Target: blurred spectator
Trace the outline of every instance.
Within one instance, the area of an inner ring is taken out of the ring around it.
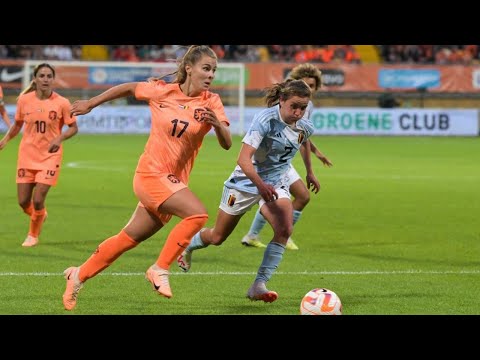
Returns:
[[[73,45],[72,48],[72,55],[74,60],[81,60],[82,56],[82,46],[80,45]]]
[[[141,59],[137,56],[136,50],[134,45],[120,45],[113,51],[112,58],[113,61],[137,62]]]
[[[259,61],[259,57],[256,46],[254,45],[231,45],[232,49],[233,57],[234,61],[239,62],[257,62]]]
[[[164,62],[166,61],[162,47],[158,45],[152,45],[149,50],[148,60],[150,61],[159,62]]]
[[[271,62],[272,61],[280,61],[282,54],[281,56],[282,50],[282,45],[267,45],[267,49],[270,55]]]
[[[360,57],[355,48],[353,45],[341,45],[345,52],[345,56],[344,61],[348,63],[361,63],[361,61]]]
[[[321,55],[322,54],[316,51],[318,50],[312,46],[314,45],[302,45],[300,50],[296,52],[294,56],[295,62],[300,63],[313,62],[318,61]]]
[[[393,108],[397,107],[401,105],[401,103],[397,101],[394,97],[392,93],[389,92],[385,92],[380,95],[378,99],[378,104],[379,108]]]
[[[82,47],[81,60],[90,61],[106,61],[110,59],[110,56],[109,51],[107,45],[83,45]]]
[[[219,59],[224,59],[225,55],[225,51],[222,45],[210,45],[210,46],[214,51]]]
[[[177,45],[164,45],[163,48],[163,54],[165,61],[170,62],[175,62],[177,59],[177,50],[179,46]]]
[[[48,45],[44,48],[43,53],[45,61],[46,60],[52,60],[69,61],[73,60],[72,48],[70,46],[62,45]]]
[[[269,62],[270,60],[270,56],[268,50],[268,48],[264,45],[262,45],[258,47],[258,53],[259,61],[262,62]]]
[[[139,61],[174,62],[186,52],[187,45],[23,45],[0,45],[0,58],[9,59],[60,60],[68,61],[75,60],[98,61]],[[211,45],[220,60],[234,62],[293,62],[302,63],[306,62],[348,64],[362,63],[361,58],[356,49],[356,45]],[[382,63],[396,64],[400,63],[415,64],[454,64],[469,65],[478,64],[480,60],[479,45],[372,45],[378,49]]]
[[[8,57],[8,50],[6,46],[4,45],[0,45],[0,58],[4,59]]]

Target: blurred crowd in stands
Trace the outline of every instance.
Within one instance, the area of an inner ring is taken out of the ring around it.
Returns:
[[[428,64],[437,64],[441,65],[454,64],[469,65],[478,64],[480,59],[479,49],[479,45],[378,45],[378,47],[382,61],[386,63],[405,63]]]
[[[390,63],[442,64],[479,64],[479,45],[211,45],[222,61],[239,62],[291,62],[300,63],[304,62],[331,63],[360,63],[367,62]],[[174,61],[182,56],[187,47],[183,45],[0,45],[0,59],[21,59],[73,61],[77,60],[90,61],[130,61],[139,62],[143,61],[162,62]],[[368,56],[368,60],[363,50],[366,46],[373,49],[374,56]]]

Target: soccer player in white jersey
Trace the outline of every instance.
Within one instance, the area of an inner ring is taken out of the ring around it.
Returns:
[[[293,224],[295,225],[301,217],[302,212],[309,202],[310,198],[309,191],[299,175],[295,168],[291,165],[288,175],[290,192],[293,196]],[[321,87],[321,71],[315,65],[308,63],[304,63],[293,68],[288,77],[295,80],[303,79],[314,93]],[[242,238],[241,243],[246,246],[261,248],[265,248],[267,246],[259,240],[259,234],[267,222],[258,208],[248,233]],[[330,167],[334,164],[309,140],[311,151],[325,166]],[[291,250],[298,250],[298,247],[291,237],[287,240],[286,249]],[[310,119],[314,108],[312,101],[310,101],[304,116]]]
[[[266,285],[281,262],[287,241],[293,230],[293,207],[290,198],[288,173],[292,159],[301,146],[306,146],[304,159],[307,170],[307,186],[318,192],[320,185],[311,168],[309,143],[307,139],[313,134],[314,128],[312,122],[304,116],[313,92],[304,81],[291,79],[267,89],[266,98],[267,108],[256,114],[248,131],[243,140],[235,169],[225,182],[222,196],[214,228],[204,228],[194,236],[189,246],[177,259],[178,266],[185,272],[190,269],[193,251],[212,245],[221,245],[234,230],[241,217],[257,203],[266,219],[271,224],[274,233],[273,238],[265,249],[263,260],[259,268],[254,282],[247,292],[247,298],[273,303],[278,297],[278,293],[267,289]]]

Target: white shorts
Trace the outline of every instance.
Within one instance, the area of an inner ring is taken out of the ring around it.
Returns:
[[[248,192],[244,192],[224,186],[223,193],[219,208],[228,214],[234,216],[238,215],[242,215],[251,209],[254,205],[258,203],[260,208],[266,203],[264,199],[258,194],[253,194]],[[290,199],[290,194],[289,189],[284,186],[279,187],[275,189],[278,195],[278,198],[285,198]]]
[[[287,173],[288,181],[288,185],[290,186],[298,180],[300,180],[301,179],[298,173],[291,163],[290,166],[290,167]]]

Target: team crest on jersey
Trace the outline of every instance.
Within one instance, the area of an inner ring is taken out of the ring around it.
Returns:
[[[25,169],[21,168],[23,169],[19,169],[18,172],[18,176],[19,178],[23,178],[25,175]]]
[[[196,108],[194,111],[194,119],[198,121],[200,121],[202,117],[202,114],[205,110],[202,108]]]
[[[180,183],[180,181],[175,175],[171,174],[170,173],[167,177],[169,181],[170,181],[175,184],[176,184]]]
[[[302,144],[305,138],[305,135],[303,131],[299,133],[298,139],[298,143],[301,144]]]
[[[228,199],[228,206],[233,207],[236,201],[236,197],[234,195],[230,195]]]
[[[52,120],[56,120],[57,118],[57,112],[55,111],[50,111],[49,114],[49,119]]]
[[[185,110],[189,108],[188,105],[180,105],[179,103],[179,108]]]

